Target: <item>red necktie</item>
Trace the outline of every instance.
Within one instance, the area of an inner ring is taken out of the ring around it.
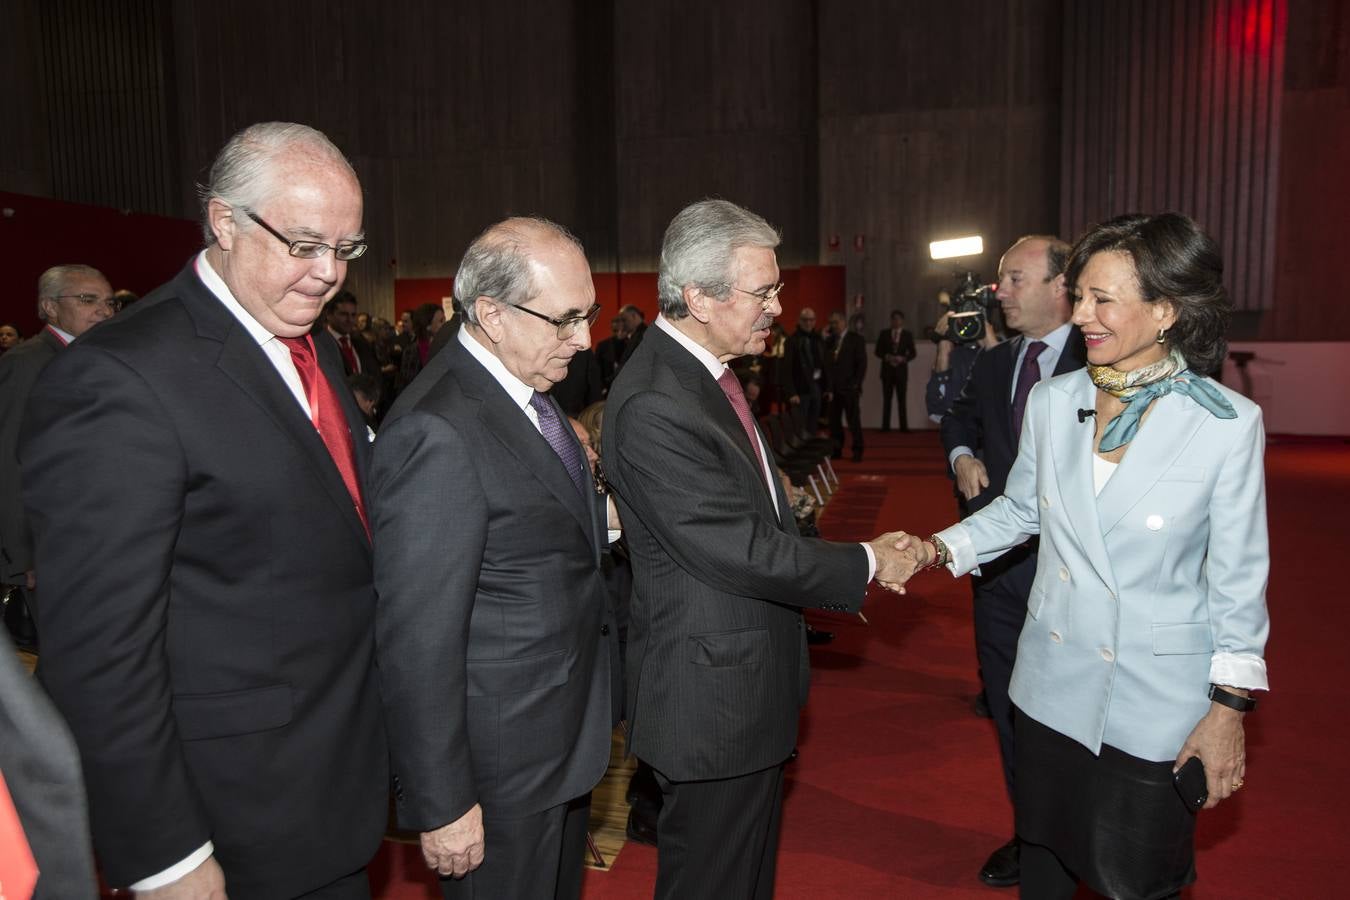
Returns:
[[[307,336],[293,338],[277,337],[289,349],[310,407],[312,420],[339,471],[368,536],[370,532],[369,525],[357,478],[354,460],[352,436],[337,394],[328,380],[319,369],[311,337]]]
[[[348,374],[360,373],[360,365],[349,337],[344,335],[339,338],[339,347],[345,362]]]
[[[747,435],[758,466],[762,469],[761,447],[752,416],[739,379],[731,369],[726,368],[717,379],[717,383],[729,400]],[[771,495],[773,495],[772,488],[770,484]]]

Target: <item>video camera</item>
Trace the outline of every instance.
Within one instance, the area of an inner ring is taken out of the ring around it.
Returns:
[[[971,343],[980,339],[984,336],[987,317],[997,304],[996,285],[978,283],[977,275],[972,270],[956,274],[958,282],[948,301],[948,325],[946,338],[957,344]]]

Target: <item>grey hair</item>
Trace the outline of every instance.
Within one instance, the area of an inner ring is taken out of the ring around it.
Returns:
[[[209,204],[212,199],[218,199],[233,208],[256,210],[267,196],[274,191],[273,176],[274,161],[285,152],[301,149],[324,161],[345,169],[357,178],[350,162],[325,134],[307,125],[285,122],[265,122],[251,125],[232,136],[219,152],[211,167],[208,183],[196,186],[201,208],[203,233],[208,246],[214,244],[216,239],[209,220]],[[243,216],[237,221],[241,228],[252,228],[252,222]]]
[[[706,198],[690,205],[677,214],[668,227],[663,239],[657,287],[660,312],[670,320],[686,318],[690,314],[683,295],[685,287],[692,286],[719,300],[725,299],[733,289],[731,267],[735,251],[742,247],[776,248],[782,240],[779,232],[761,217],[729,201]]]
[[[519,306],[532,298],[534,289],[533,279],[528,264],[531,250],[539,246],[540,240],[556,239],[571,244],[584,256],[584,249],[579,240],[561,225],[540,217],[515,217],[490,226],[477,236],[467,249],[455,276],[453,294],[455,309],[470,325],[479,325],[475,302],[478,297],[484,296],[511,306]]]
[[[38,281],[38,318],[44,322],[48,321],[42,307],[42,301],[62,295],[69,280],[76,277],[92,277],[107,280],[103,273],[89,265],[81,264],[64,264],[51,267],[42,273]]]

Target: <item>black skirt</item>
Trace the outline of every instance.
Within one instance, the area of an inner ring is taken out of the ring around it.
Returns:
[[[1048,847],[1071,874],[1095,891],[1117,900],[1151,900],[1169,896],[1195,881],[1194,854],[1195,814],[1188,810],[1172,785],[1172,761],[1150,762],[1103,744],[1100,755],[1016,710],[1016,775],[1015,798],[1016,833],[1024,842]]]

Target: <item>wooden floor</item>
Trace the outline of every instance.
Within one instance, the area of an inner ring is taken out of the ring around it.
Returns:
[[[593,790],[590,818],[590,833],[603,862],[596,861],[593,854],[588,855],[587,864],[589,868],[604,869],[612,865],[622,849],[626,839],[626,826],[629,807],[625,796],[628,783],[636,767],[636,758],[624,756],[625,738],[623,728],[619,727],[613,732],[610,765],[603,779]]]

